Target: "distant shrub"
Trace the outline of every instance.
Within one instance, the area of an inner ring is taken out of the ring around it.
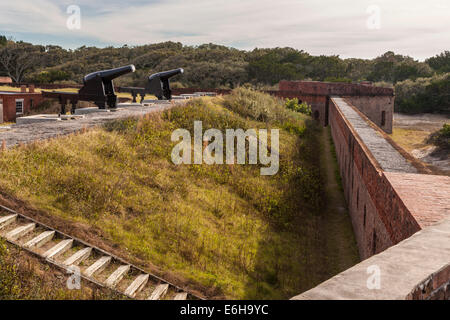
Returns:
[[[430,58],[425,61],[429,66],[439,73],[445,73],[450,72],[450,51],[445,51],[435,56]]]
[[[288,112],[281,102],[282,101],[268,94],[262,93],[255,90],[239,87],[241,88],[234,89],[231,94],[224,97],[223,104],[226,108],[244,117],[263,122],[275,122],[279,123],[285,121],[289,116]]]
[[[450,112],[450,101],[449,97],[450,87],[450,73],[447,74],[435,76],[427,78],[419,78],[414,81],[412,80],[407,80],[399,82],[395,85],[395,92],[396,96],[395,101],[395,109],[397,112],[412,113],[434,113],[432,112],[443,113]]]
[[[327,77],[323,80],[326,82],[331,82],[348,83],[352,83],[352,79],[347,78],[343,77]]]
[[[394,86],[391,82],[383,81],[377,81],[379,82],[375,82],[374,81],[373,86],[377,87],[394,88]]]
[[[433,133],[428,137],[427,142],[436,145],[439,149],[444,150],[449,150],[450,152],[450,123],[448,124],[444,124],[442,129]]]
[[[43,71],[31,77],[30,81],[32,82],[39,83],[51,83],[65,81],[70,80],[71,76],[68,72],[60,70],[51,70],[47,71]]]
[[[171,83],[171,87],[174,89],[181,88],[185,88],[185,86],[182,82],[176,81]]]
[[[311,110],[311,106],[310,106],[306,103],[305,102],[299,103],[299,100],[296,98],[291,99],[287,98],[285,103],[286,107],[291,110],[307,115],[311,115],[312,111]]]

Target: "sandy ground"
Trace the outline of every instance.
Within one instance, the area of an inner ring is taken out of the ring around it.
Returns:
[[[442,170],[450,175],[450,158],[448,154],[434,154],[435,147],[426,143],[426,138],[432,133],[442,128],[445,123],[450,123],[450,116],[438,114],[426,114],[408,115],[396,113],[394,115],[394,133],[392,137],[396,142],[413,156],[421,161],[436,167],[441,170]]]
[[[403,128],[415,128],[421,130],[432,132],[442,128],[443,124],[450,122],[450,116],[446,115],[438,114],[423,114],[409,115],[398,113],[394,113],[394,127]]]

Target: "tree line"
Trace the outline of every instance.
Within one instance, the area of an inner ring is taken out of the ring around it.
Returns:
[[[434,77],[437,81],[450,71],[450,52],[446,51],[423,62],[390,51],[374,59],[343,59],[336,55],[328,56],[314,56],[304,51],[291,48],[255,49],[251,51],[246,51],[215,44],[205,44],[197,46],[186,46],[178,42],[167,42],[147,45],[98,48],[85,46],[72,50],[53,45],[36,45],[0,36],[0,75],[9,76],[16,82],[53,83],[80,84],[85,74],[98,70],[107,69],[134,63],[138,71],[117,79],[116,85],[137,86],[144,86],[146,77],[150,74],[161,71],[181,67],[185,69],[185,75],[175,78],[175,86],[184,87],[219,88],[234,88],[240,86],[251,86],[255,88],[274,88],[280,80],[307,80],[345,82],[371,81],[383,85],[394,86],[405,81],[415,82],[419,79],[430,79]],[[444,85],[437,89],[438,95],[441,89],[448,89],[448,85]],[[421,80],[420,83],[430,85],[425,81]],[[403,85],[403,93],[407,86]]]

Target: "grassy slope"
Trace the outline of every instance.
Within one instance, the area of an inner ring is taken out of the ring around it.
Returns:
[[[289,112],[283,113],[277,106],[274,112],[241,116],[222,107],[224,105],[233,110],[239,99],[234,100],[197,100],[184,107],[140,119],[115,122],[106,128],[95,129],[86,133],[14,149],[2,154],[0,160],[0,188],[37,208],[72,221],[78,221],[98,227],[105,237],[131,253],[164,269],[173,271],[231,298],[288,298],[313,286],[323,279],[323,270],[318,271],[315,264],[325,252],[317,252],[318,214],[321,210],[322,184],[317,164],[319,155],[315,149],[317,128],[301,115]],[[192,128],[194,120],[203,120],[203,128],[248,128],[273,126],[285,128],[280,133],[280,172],[272,177],[259,176],[259,166],[249,165],[193,165],[174,166],[169,158],[172,147],[170,136],[174,128]],[[271,102],[264,98],[258,105],[266,103],[270,111]],[[266,122],[254,121],[258,117]]]

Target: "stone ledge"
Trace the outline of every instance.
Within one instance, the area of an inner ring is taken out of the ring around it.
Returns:
[[[432,276],[432,279],[439,277],[440,281],[434,281],[437,286],[449,279],[440,279],[447,274],[439,271],[446,271],[450,265],[450,218],[422,230],[405,240],[379,254],[374,256],[341,273],[310,290],[291,299],[296,300],[342,300],[346,299],[351,300],[359,299],[364,300],[396,300],[411,299],[414,292]],[[378,266],[380,271],[380,289],[368,289],[367,280],[372,275],[368,271],[369,266]],[[437,287],[432,290],[441,289]]]

